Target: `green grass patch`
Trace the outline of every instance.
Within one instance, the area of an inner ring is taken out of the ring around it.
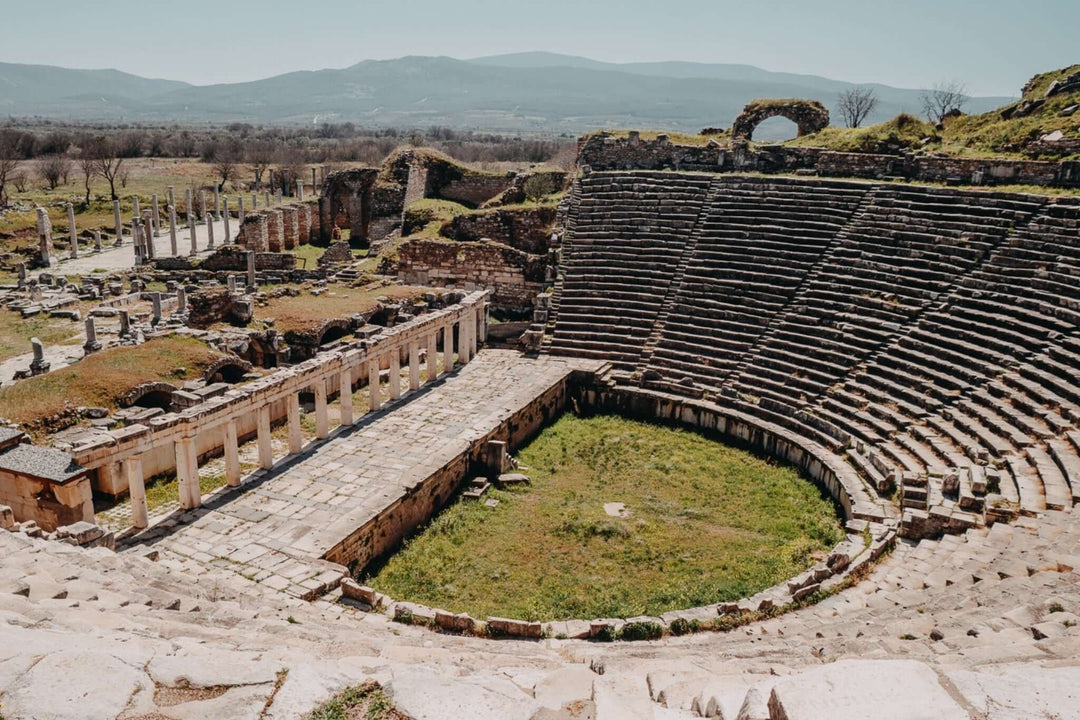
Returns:
[[[581,418],[568,414],[540,433],[518,456],[533,481],[530,488],[491,492],[499,506],[460,502],[449,507],[380,566],[373,568],[364,581],[390,596],[481,617],[492,615],[533,620],[649,615],[749,596],[805,569],[843,537],[837,513],[831,501],[793,469],[691,431],[612,417]],[[604,503],[625,503],[626,516],[609,516]]]
[[[361,685],[348,687],[304,717],[304,720],[405,720],[405,716],[396,710],[379,685],[372,680]]]

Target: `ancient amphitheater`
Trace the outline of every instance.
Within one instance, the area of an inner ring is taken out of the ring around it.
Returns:
[[[489,347],[491,291],[482,284],[428,295],[395,323],[342,342],[320,333],[309,356],[243,385],[194,397],[243,363],[218,362],[200,387],[140,390],[172,393],[173,410],[95,428],[36,454],[16,431],[0,438],[0,477],[9,487],[0,536],[0,716],[8,718],[298,718],[347,686],[377,680],[402,714],[417,718],[620,719],[713,717],[744,720],[823,718],[1080,718],[1080,528],[1070,515],[1080,493],[1080,203],[1075,197],[1016,194],[904,182],[731,172],[721,157],[714,172],[590,165],[587,154],[558,213],[549,288],[537,296],[533,321],[519,348]],[[844,513],[845,538],[813,568],[748,598],[648,617],[531,622],[510,618],[474,618],[383,596],[351,578],[427,520],[476,474],[508,472],[508,454],[570,407],[666,421],[736,440],[793,466],[826,489]],[[131,528],[116,536],[93,524],[90,484],[132,494]],[[143,478],[174,469],[179,482],[176,511],[148,516]],[[323,218],[361,207],[367,233],[371,178],[354,174],[335,179],[353,200],[326,200]],[[258,257],[282,251],[262,215],[245,223],[250,287]],[[223,461],[227,485],[205,496],[200,490],[200,464]],[[300,394],[314,403],[315,438],[300,434]],[[318,214],[310,200],[294,244],[315,236]],[[255,471],[243,476],[239,454],[243,439],[252,437]],[[367,386],[369,411],[356,419],[350,389]],[[284,443],[273,442],[271,425],[287,427]],[[280,352],[271,335],[260,353]]]

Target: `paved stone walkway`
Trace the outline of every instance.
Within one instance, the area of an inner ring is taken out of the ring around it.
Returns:
[[[337,428],[325,442],[310,443],[301,456],[281,459],[271,471],[259,471],[248,477],[239,489],[225,489],[206,498],[203,508],[167,518],[126,542],[131,551],[144,553],[149,546],[188,558],[203,566],[226,567],[267,586],[298,596],[314,595],[341,576],[340,568],[318,559],[414,486],[469,448],[471,444],[577,368],[596,368],[600,363],[566,358],[526,359],[514,351],[483,350],[475,360],[440,381],[364,417],[351,428]]]

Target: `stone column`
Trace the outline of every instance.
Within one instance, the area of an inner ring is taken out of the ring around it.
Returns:
[[[45,360],[43,343],[37,337],[31,337],[31,344],[33,356],[30,366],[31,374],[35,376],[49,372],[51,364]]]
[[[199,192],[199,203],[200,209],[199,216],[205,219],[206,215],[206,196],[205,191],[201,190]]]
[[[67,212],[69,223],[70,258],[78,258],[78,236],[75,217],[74,207],[72,203],[67,203]]]
[[[223,243],[228,245],[231,241],[230,217],[227,198],[222,198],[222,214],[224,225],[224,238]]]
[[[438,354],[437,350],[438,330],[431,331],[427,338],[427,351],[426,362],[427,378],[428,382],[432,382],[436,380],[439,374],[438,365]]]
[[[205,217],[208,236],[208,249],[213,249],[215,245],[214,228],[213,224],[214,220],[213,215],[209,214]]]
[[[247,285],[250,289],[256,287],[256,255],[254,251],[249,251],[247,254]]]
[[[101,234],[100,230],[94,230],[94,252],[102,252],[102,241]]]
[[[444,345],[443,352],[443,372],[449,372],[453,369],[454,361],[454,336],[453,321],[446,324],[443,330]]]
[[[85,354],[89,354],[100,350],[103,345],[97,340],[95,319],[93,316],[89,316],[84,320],[86,340],[83,346]]]
[[[226,481],[229,486],[234,487],[241,485],[241,480],[238,447],[238,439],[237,426],[235,420],[229,420],[226,424],[225,429],[226,431],[225,436],[224,451],[226,471]]]
[[[27,270],[25,262],[16,263],[16,266],[18,277],[17,283],[19,288],[24,287],[27,283]]]
[[[409,387],[410,391],[417,391],[420,387],[420,374],[419,345],[418,341],[414,340],[409,343],[408,349],[409,359]]]
[[[230,274],[227,278],[227,285],[229,293],[237,293],[237,287],[236,276]]]
[[[169,218],[169,229],[170,235],[171,255],[174,257],[178,256],[177,221],[175,207],[171,204],[167,207]]]
[[[182,508],[187,510],[201,506],[201,490],[199,486],[198,461],[194,440],[190,438],[179,438],[174,444],[180,503]]]
[[[256,193],[252,193],[252,207],[253,211],[258,209],[258,194]]]
[[[242,226],[244,222],[246,214],[244,204],[244,199],[243,195],[238,195],[238,225]]]
[[[152,198],[152,213],[153,237],[158,237],[160,234],[160,213],[158,195],[153,193]]]
[[[185,315],[187,311],[187,305],[186,290],[182,285],[177,288],[177,307],[176,314]]]
[[[39,251],[42,264],[47,267],[51,266],[53,253],[52,227],[50,219],[47,212],[44,208],[38,207],[36,209],[38,236],[39,234]]]
[[[190,248],[189,256],[195,256],[197,253],[197,232],[196,223],[193,219],[190,210],[188,213],[188,224]]]
[[[352,387],[352,375],[351,368],[346,367],[341,370],[339,377],[339,393],[341,424],[343,426],[351,426],[354,421],[352,396],[353,392]]]
[[[142,460],[139,456],[126,458],[121,465],[123,475],[126,479],[129,491],[132,520],[133,527],[140,530],[148,527],[148,509],[146,499]]]
[[[119,200],[113,200],[114,221],[116,232],[116,238],[114,244],[115,246],[119,246],[122,244],[123,236],[122,220],[121,216]]]
[[[140,209],[140,206],[138,196],[132,196],[133,214],[141,218],[142,216]]]
[[[214,212],[215,216],[220,217],[221,213],[221,203],[220,192],[219,188],[216,184],[214,187]]]
[[[169,185],[171,186],[167,186],[167,191],[168,205],[175,207],[174,186]]]
[[[288,435],[289,455],[297,455],[302,451],[303,443],[301,428],[301,414],[298,393],[291,393],[287,399],[287,417]]]
[[[186,222],[189,228],[193,228],[196,223],[196,217],[193,211],[192,192],[190,188],[186,188],[185,191],[185,210]]]
[[[389,364],[389,374],[390,396],[390,400],[399,400],[401,395],[400,348],[394,348],[390,351]]]
[[[119,336],[125,338],[129,336],[131,331],[130,324],[130,315],[128,310],[119,310],[119,321],[120,323]]]
[[[135,215],[132,219],[132,231],[135,260],[136,264],[141,264],[146,262],[146,253],[142,238],[142,220]]]
[[[153,241],[154,235],[150,211],[145,211],[143,218],[143,230],[145,251],[148,259],[154,259],[156,255]]]
[[[370,403],[369,407],[372,412],[378,411],[381,407],[381,403],[379,379],[379,363],[378,359],[371,359],[368,363],[368,386]]]
[[[273,465],[273,453],[271,441],[270,418],[270,410],[269,405],[265,405],[257,410],[257,437],[258,455],[260,467],[267,470],[271,469]]]
[[[268,209],[271,205],[271,194],[268,190],[264,194],[264,204]]]
[[[327,398],[327,389],[325,379],[319,379],[314,384],[316,423],[316,435],[318,439],[323,440],[327,438],[329,433]]]
[[[471,360],[468,324],[468,312],[459,317],[458,328],[458,353],[459,359],[462,365],[466,364]]]
[[[151,323],[155,326],[161,322],[162,316],[162,311],[161,292],[155,292],[151,294],[152,304],[152,318]]]
[[[475,357],[478,348],[477,337],[477,315],[474,309],[470,309],[466,314],[468,331],[469,344],[469,351],[470,359]]]
[[[297,180],[297,198],[298,202],[303,202],[304,198],[304,186],[302,181]]]

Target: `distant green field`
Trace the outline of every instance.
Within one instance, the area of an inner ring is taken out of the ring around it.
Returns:
[[[536,620],[635,616],[736,599],[753,594],[805,569],[843,537],[832,500],[794,470],[693,432],[613,417],[581,418],[567,414],[545,430],[518,456],[532,480],[532,487],[488,493],[500,503],[493,509],[480,502],[458,502],[445,510],[382,565],[363,580],[394,599],[414,601],[483,618],[490,615]],[[605,503],[625,503],[626,516],[614,516],[605,511]]]

